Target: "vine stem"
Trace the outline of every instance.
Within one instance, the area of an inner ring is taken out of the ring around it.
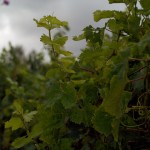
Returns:
[[[126,128],[126,130],[133,132],[143,132],[148,133],[149,131],[138,128],[139,129],[131,128]]]
[[[122,122],[121,121],[121,125],[125,126],[123,127],[133,128],[141,126],[145,124],[145,122],[142,123],[137,125],[132,125],[134,126],[127,125]]]
[[[150,92],[148,91],[143,93],[141,94],[143,95],[139,95],[141,96],[137,99],[141,99],[144,95],[146,95],[150,94]]]
[[[80,67],[78,68],[82,70],[93,74],[97,72],[95,71],[84,68]]]
[[[145,68],[150,66],[150,64],[146,65],[142,67],[130,74],[127,76],[129,77],[144,69]]]
[[[129,111],[133,110],[146,109],[150,108],[150,106],[132,106],[131,108],[127,108],[128,110]]]
[[[127,81],[130,83],[131,83],[141,80],[145,79],[145,76],[135,79]]]
[[[51,41],[52,39],[51,34],[51,30],[49,28],[48,33],[49,31],[49,37]],[[51,44],[52,48],[52,51],[55,57],[55,51],[53,45],[54,44]]]
[[[129,60],[130,61],[146,61],[148,60],[138,58],[134,58],[130,57]]]

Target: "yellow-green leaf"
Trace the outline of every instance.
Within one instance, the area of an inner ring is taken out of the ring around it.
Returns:
[[[99,132],[105,135],[106,136],[110,134],[111,134],[112,130],[112,126],[111,125],[113,117],[111,115],[104,111],[102,107],[99,107],[96,111],[94,116],[92,120],[94,128]]]
[[[62,46],[65,44],[68,39],[68,37],[66,36],[62,37],[60,37],[55,39],[52,41],[53,43],[54,44]]]
[[[150,10],[150,0],[140,0],[140,3],[142,7],[146,10]]]
[[[57,51],[60,53],[58,54],[61,54],[65,56],[69,56],[73,54],[69,51],[61,50]]]
[[[23,109],[21,105],[18,101],[14,101],[14,103],[13,104],[17,112],[17,113],[22,114],[23,114]]]
[[[20,128],[24,127],[23,124],[22,120],[18,117],[12,117],[10,120],[5,123],[5,128],[12,128],[12,130],[16,130]]]
[[[13,141],[12,146],[15,148],[20,148],[26,145],[32,141],[32,139],[30,138],[28,138],[25,136],[18,138]]]
[[[109,11],[111,10],[105,11],[98,10],[94,12],[94,21],[98,22],[99,21],[102,19],[109,18],[115,17],[114,16],[115,11]]]
[[[107,112],[113,116],[118,117],[120,117],[122,114],[122,110],[123,112],[121,105],[122,107],[122,98],[125,86],[127,82],[127,80],[125,79],[120,79],[119,76],[115,75],[111,80],[109,93],[108,94],[104,100],[103,105],[104,108],[106,112]]]
[[[36,113],[37,115],[37,111],[31,111],[31,112],[23,114],[24,121],[26,122],[30,122],[33,118]]]

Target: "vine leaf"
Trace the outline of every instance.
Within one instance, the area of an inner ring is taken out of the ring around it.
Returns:
[[[109,93],[108,94],[104,100],[103,105],[104,108],[106,112],[110,113],[109,114],[118,118],[120,118],[122,114],[122,99],[124,88],[127,82],[124,78],[124,80],[120,80],[118,76],[116,74],[111,80]]]
[[[73,66],[74,60],[66,57],[67,58],[62,58],[59,60],[63,66],[63,68],[62,68],[65,72],[69,73],[73,73],[74,75],[75,71],[71,68],[72,64]]]
[[[101,107],[99,107],[96,111],[94,117],[92,119],[93,125],[95,129],[99,132],[105,134],[103,135],[107,136],[111,133],[112,129],[111,122],[112,124],[113,117],[111,115],[104,111],[105,110]]]
[[[40,135],[44,130],[41,123],[38,123],[33,126],[31,131],[28,136],[31,138],[34,138]]]
[[[59,47],[64,45],[68,39],[68,37],[67,36],[61,37],[59,37],[53,40],[50,39],[50,37],[44,34],[43,34],[40,39],[41,41],[42,42],[46,45],[54,45],[59,46]]]
[[[59,50],[59,54],[61,54],[65,56],[71,56],[72,54],[72,52],[64,50]]]
[[[140,23],[141,18],[136,16],[130,16],[128,19],[128,27],[129,33],[131,33],[136,34],[139,29]]]
[[[81,34],[78,36],[74,36],[73,39],[75,41],[79,41],[85,39],[85,36],[83,32],[82,34]]]
[[[44,133],[45,134],[49,136],[50,132],[56,129],[60,128],[65,125],[64,124],[65,118],[64,119],[65,114],[64,109],[61,103],[59,101],[58,103],[52,106],[44,105],[39,107],[37,117],[39,121],[37,125],[34,125],[34,126],[31,131],[29,135],[31,138],[41,135],[41,137]],[[52,136],[51,134],[50,136]]]
[[[67,109],[72,107],[76,102],[76,91],[73,86],[73,85],[69,83],[70,84],[62,84],[56,83],[58,84],[54,83],[56,84],[52,84],[50,88],[48,93],[48,97],[50,102],[49,102],[52,106],[59,101],[61,102],[63,106]]]
[[[138,45],[142,50],[143,51],[145,52],[143,53],[148,53],[149,55],[150,41],[150,32],[147,32],[141,39],[141,40],[138,44]],[[147,51],[147,49],[148,49],[148,50]]]
[[[63,88],[61,100],[62,103],[65,108],[66,109],[70,108],[75,105],[76,99],[76,91],[72,85],[71,84],[65,85],[67,84],[63,85]]]
[[[140,3],[142,7],[146,10],[150,10],[150,1],[148,0],[140,0]]]
[[[93,112],[95,111],[95,107],[94,107],[90,105],[88,106],[87,106],[84,108],[78,108],[77,106],[72,108],[70,114],[69,114],[71,121],[77,124],[79,124],[83,123],[87,126],[89,126],[91,124],[91,120],[93,116]]]
[[[43,34],[40,39],[40,41],[44,43],[46,45],[51,45],[52,43],[52,41],[47,35]]]
[[[48,15],[50,16],[45,16],[38,21],[39,20],[33,19],[36,23],[38,28],[39,27],[43,27],[48,30],[55,29],[53,28],[67,27],[68,25],[69,24],[65,21],[61,21],[55,17],[53,16],[52,16]]]
[[[70,116],[71,121],[77,124],[79,124],[83,123],[83,109],[77,108],[79,107],[75,107],[71,109],[71,113],[69,114]]]
[[[94,12],[94,21],[98,22],[99,21],[102,19],[109,18],[115,17],[114,16],[114,12],[116,11],[109,11],[111,10],[105,11],[98,10]]]
[[[113,76],[110,81],[110,88],[107,89],[107,94],[103,94],[105,95],[104,100],[102,104],[103,107],[106,112],[113,116],[117,118],[119,118],[121,117],[124,110],[121,109],[124,108],[123,104],[123,100],[124,94],[122,94],[126,91],[124,91],[125,85],[126,85],[128,81],[127,77],[128,63],[126,58],[128,55],[128,53],[126,52],[122,52],[121,55],[123,56],[118,59],[116,57],[116,61],[117,61],[121,58],[125,60],[123,62],[118,64],[114,69],[114,72],[118,71],[117,72],[117,74],[113,75]],[[116,70],[120,69],[119,70],[119,71]]]
[[[125,27],[124,26],[124,22],[123,24],[120,20],[120,22],[115,20],[116,19],[111,19],[109,20],[108,21],[108,25],[109,29],[117,33],[119,31],[124,29]]]
[[[112,133],[115,141],[118,142],[119,129],[120,121],[119,119],[114,119],[111,124],[112,128]]]
[[[38,28],[39,27],[43,27],[48,30],[52,29],[51,28],[51,26],[47,24],[47,23],[42,20],[39,21],[35,19],[32,19],[36,22]]]
[[[49,88],[48,93],[47,91],[48,103],[49,104],[52,106],[59,100],[61,99],[61,94],[60,90],[61,92],[60,85],[59,83],[52,83]]]
[[[109,0],[109,4],[116,3],[125,3],[129,1],[127,0]]]
[[[69,51],[62,50],[61,47],[63,47],[66,42],[68,39],[68,37],[66,36],[57,38],[53,40],[50,39],[47,35],[43,34],[40,39],[40,41],[44,43],[46,45],[53,45],[53,46],[55,50],[58,54],[61,54],[65,56],[70,56],[72,53]]]
[[[72,139],[68,138],[62,138],[60,142],[60,144],[58,148],[59,149],[63,148],[65,150],[73,150],[71,147]]]
[[[64,76],[62,75],[62,71],[61,70],[57,68],[52,68],[54,69],[49,69],[46,74],[46,77],[49,78],[54,78],[55,76],[56,79],[60,79],[60,77]]]
[[[14,103],[13,104],[16,110],[16,113],[23,114],[23,109],[21,105],[18,101],[14,101]]]
[[[20,148],[26,145],[32,141],[32,139],[25,136],[18,138],[13,141],[12,146],[15,148]]]
[[[52,44],[63,46],[66,42],[68,39],[68,37],[66,36],[62,37],[59,37],[55,39],[54,39]]]
[[[12,117],[9,121],[5,122],[5,128],[10,128],[11,126],[12,130],[16,130],[20,128],[23,128],[24,126],[21,119],[18,117]]]
[[[75,85],[80,85],[84,84],[86,80],[71,80],[74,84]]]
[[[37,111],[31,111],[31,112],[23,114],[23,119],[24,117],[25,122],[30,122],[33,118],[36,113],[37,115]]]

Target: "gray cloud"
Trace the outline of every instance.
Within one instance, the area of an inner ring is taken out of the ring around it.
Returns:
[[[100,26],[104,23],[95,23],[93,20],[93,14],[92,14],[95,10],[102,9],[123,9],[122,5],[117,6],[115,5],[108,5],[108,4],[107,0],[93,0],[95,1],[87,0],[43,0],[45,1],[39,0],[26,0],[22,1],[18,0],[10,0],[11,4],[7,7],[2,6],[0,9],[1,9],[0,20],[0,39],[2,39],[2,42],[0,44],[0,48],[4,47],[9,42],[7,41],[12,41],[12,44],[18,44],[23,45],[23,47],[29,51],[32,49],[36,49],[39,50],[42,48],[42,44],[39,39],[41,34],[46,31],[39,28],[36,28],[36,25],[32,18],[35,18],[40,19],[42,16],[47,15],[51,15],[53,14],[59,18],[57,19],[69,21],[70,29],[71,29],[69,33],[68,34],[70,38],[74,35],[77,35],[81,33],[83,28],[88,25],[91,24],[94,26]],[[82,42],[76,43],[70,40],[66,45],[67,49],[73,50],[75,54],[79,54],[79,50],[84,44],[84,42]]]

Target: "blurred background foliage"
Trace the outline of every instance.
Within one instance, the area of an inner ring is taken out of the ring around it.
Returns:
[[[35,51],[33,51],[27,55],[24,54],[24,49],[20,46],[12,46],[10,42],[8,50],[5,47],[0,55],[0,149],[9,149],[11,141],[19,134],[21,135],[23,133],[20,131],[18,131],[12,135],[10,129],[5,129],[4,124],[8,119],[10,119],[12,112],[13,112],[12,105],[14,99],[32,100],[33,98],[37,100],[42,100],[45,94],[44,88],[45,84],[43,78],[43,74],[44,76],[46,72],[50,65],[47,63],[45,63],[43,53],[38,53]]]

